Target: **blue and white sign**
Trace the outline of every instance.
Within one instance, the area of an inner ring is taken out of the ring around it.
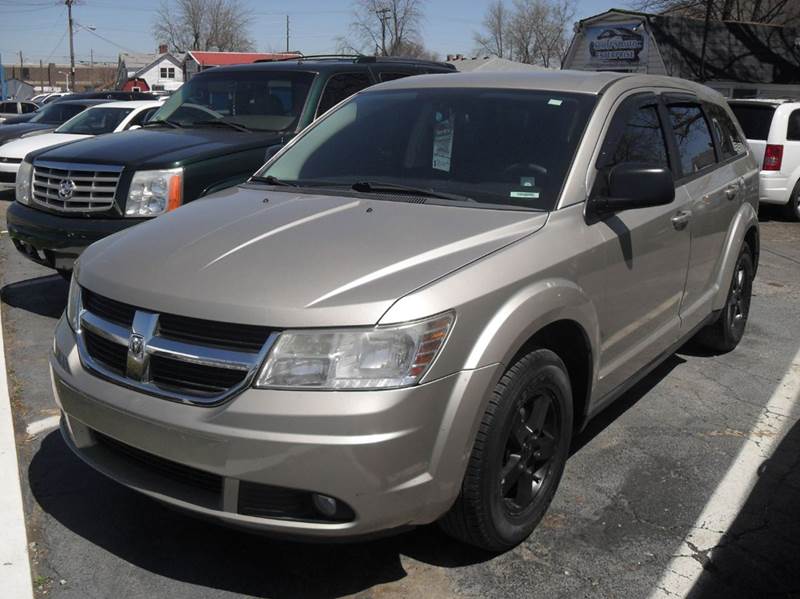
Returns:
[[[591,66],[599,70],[604,69],[646,69],[648,50],[648,35],[642,22],[630,22],[626,23],[609,23],[597,26],[587,27],[585,32],[589,53],[588,61]]]

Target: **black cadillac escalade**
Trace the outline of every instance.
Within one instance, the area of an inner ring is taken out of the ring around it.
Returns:
[[[7,213],[8,231],[17,249],[30,259],[67,274],[80,253],[92,242],[214,192],[245,181],[264,161],[266,149],[281,145],[338,102],[372,84],[412,75],[455,71],[452,65],[427,61],[360,57],[307,57],[211,69],[198,74],[176,91],[142,128],[79,141],[32,153],[25,158],[17,177],[16,200]]]

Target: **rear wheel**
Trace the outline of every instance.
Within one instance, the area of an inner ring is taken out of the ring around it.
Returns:
[[[697,334],[696,339],[699,343],[713,350],[723,352],[731,351],[736,347],[743,336],[749,314],[754,273],[753,259],[748,243],[743,243],[734,271],[725,306],[716,321],[703,329]]]
[[[502,551],[515,546],[528,537],[542,518],[553,497],[562,475],[570,446],[573,419],[571,389],[566,369],[561,359],[551,351],[539,348],[525,355],[509,368],[496,386],[482,420],[458,499],[440,523],[445,532],[462,541],[491,551]]]
[[[798,181],[787,204],[783,208],[784,217],[794,222],[800,221],[800,181]]]

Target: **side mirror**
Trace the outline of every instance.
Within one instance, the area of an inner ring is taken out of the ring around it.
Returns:
[[[134,125],[130,127],[129,126],[129,130],[135,130],[143,128],[140,126],[142,125]]]
[[[266,149],[265,156],[265,162],[269,161],[275,155],[283,148],[285,144],[281,143],[270,146]]]
[[[672,174],[670,169],[639,163],[621,163],[611,168],[608,172],[608,196],[598,196],[591,199],[592,209],[597,213],[605,213],[670,204],[675,198],[675,188]]]

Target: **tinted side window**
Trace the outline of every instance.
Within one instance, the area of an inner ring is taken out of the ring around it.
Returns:
[[[380,72],[378,76],[380,82],[384,82],[399,79],[410,76],[416,74],[409,72]]]
[[[712,127],[720,149],[722,159],[726,159],[741,154],[745,153],[746,149],[740,135],[733,122],[726,111],[722,108],[716,105],[708,105],[708,112],[711,119]]]
[[[0,112],[5,113],[17,113],[16,103],[6,102],[4,103],[0,103]]]
[[[317,115],[321,115],[335,105],[361,90],[371,85],[369,75],[365,72],[361,73],[343,73],[335,75],[329,80],[327,84],[318,107]]]
[[[742,128],[747,139],[754,140],[767,140],[772,119],[775,110],[774,106],[766,105],[762,106],[750,104],[738,104],[732,103],[731,108],[738,120]]]
[[[147,109],[143,110],[134,116],[128,124],[127,123],[126,129],[130,128],[137,125],[141,126],[144,123],[151,117],[158,108],[159,107],[154,107]]]
[[[36,111],[39,107],[32,103],[24,103],[20,106],[22,106],[22,112],[25,113],[30,113]]]
[[[790,115],[788,121],[787,136],[787,140],[792,141],[800,141],[800,109],[795,109]]]
[[[707,122],[699,105],[693,104],[675,104],[668,106],[668,110],[681,164],[682,174],[687,175],[698,172],[714,164],[715,160],[714,146]]]
[[[609,161],[604,166],[608,167],[625,162],[638,162],[656,165],[667,168],[669,167],[665,141],[656,106],[642,106],[631,115],[626,123]]]

